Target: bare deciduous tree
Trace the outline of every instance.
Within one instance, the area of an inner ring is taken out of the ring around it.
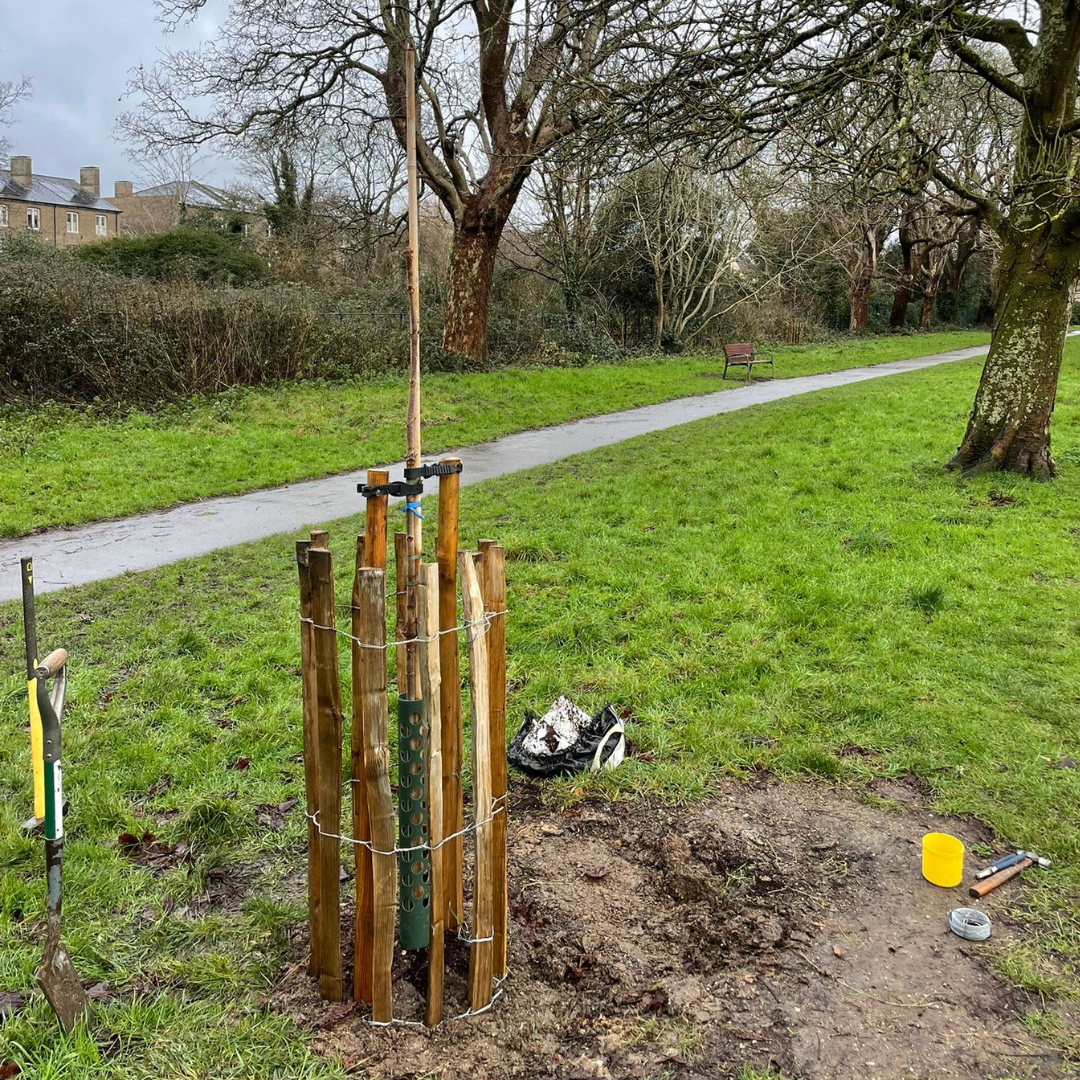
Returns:
[[[1080,61],[1080,5],[1074,0],[1039,0],[1021,7],[1003,0],[780,0],[725,11],[709,44],[680,57],[668,81],[664,114],[672,124],[678,119],[698,141],[712,126],[722,133],[736,127],[764,146],[809,109],[819,110],[857,86],[866,102],[890,101],[898,130],[958,206],[977,211],[1001,242],[1000,296],[995,332],[964,438],[950,465],[968,475],[1003,468],[1046,480],[1054,475],[1050,428],[1073,287],[1080,265],[1080,118],[1076,107]],[[1008,184],[996,190],[966,176],[966,162],[953,159],[939,139],[926,107],[936,62],[979,82],[984,95],[1017,116]]]
[[[0,155],[6,155],[10,148],[10,144],[3,134],[4,130],[14,123],[14,107],[21,101],[29,97],[31,87],[30,80],[26,78],[13,78],[6,80],[0,80]]]
[[[324,120],[352,128],[389,121],[403,146],[406,139],[404,57],[410,43],[417,47],[422,122],[417,141],[418,162],[425,184],[441,201],[453,221],[454,235],[445,308],[444,348],[478,360],[484,355],[490,287],[500,237],[533,164],[566,137],[583,128],[604,106],[604,85],[615,82],[624,94],[639,75],[633,58],[660,5],[674,0],[430,0],[399,3],[388,0],[319,0],[269,5],[260,0],[234,0],[217,41],[195,51],[168,53],[156,67],[139,71],[133,89],[142,97],[142,108],[123,119],[124,128],[139,145],[243,138],[274,129],[316,109]],[[167,19],[196,17],[206,0],[162,0]],[[193,100],[210,104],[205,112],[194,111]]]
[[[750,213],[735,193],[731,177],[714,178],[686,163],[658,160],[628,175],[618,186],[612,205],[628,215],[626,235],[649,270],[656,312],[655,343],[659,348],[666,333],[678,342],[699,335],[735,298],[738,292],[739,258],[747,245],[751,229]]]

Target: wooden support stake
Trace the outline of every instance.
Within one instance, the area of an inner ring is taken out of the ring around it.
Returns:
[[[371,1003],[373,992],[374,904],[372,857],[370,848],[355,844],[357,901],[354,954],[354,1000]],[[371,836],[367,792],[367,766],[368,726],[365,717],[362,664],[364,650],[358,640],[352,642],[352,688],[353,714],[351,770],[354,838],[370,842]],[[365,529],[357,550],[357,565],[352,594],[352,631],[354,638],[363,640],[364,621],[361,616],[359,572],[362,567],[371,567],[386,571],[388,496],[378,495],[367,498],[365,509]],[[385,470],[368,470],[367,485],[378,486],[389,482],[389,472]]]
[[[462,744],[461,687],[459,661],[459,634],[450,632],[458,625],[457,592],[458,523],[460,475],[453,473],[439,477],[438,508],[438,529],[436,545],[439,579],[439,616],[440,642],[442,750],[443,754],[442,779],[444,821],[447,835],[459,832],[463,826],[463,808],[461,782]],[[462,865],[463,845],[461,837],[446,844],[445,873],[446,929],[458,928],[464,910]],[[458,465],[461,459],[451,457],[442,459],[441,464]]]
[[[401,642],[405,640],[407,635],[408,609],[408,580],[409,550],[408,533],[397,531],[394,535],[396,590],[395,602],[396,618],[395,623],[394,640]],[[399,696],[408,698],[409,694],[406,649],[405,645],[398,645],[395,650],[396,660],[396,683]]]
[[[419,620],[421,693],[426,734],[426,756],[430,857],[430,896],[431,930],[428,954],[428,985],[425,1020],[429,1027],[442,1021],[445,971],[444,946],[445,924],[444,871],[446,848],[439,846],[445,834],[441,783],[442,767],[440,700],[439,597],[438,567],[434,564],[421,564],[419,568],[420,616]]]
[[[368,497],[365,507],[365,541],[362,566],[385,569],[387,565],[388,500],[386,495]],[[388,483],[390,475],[387,470],[369,470],[367,474],[367,485],[375,486]]]
[[[506,736],[506,631],[505,618],[506,600],[505,561],[503,549],[495,540],[482,540],[478,541],[481,554],[481,580],[485,611],[491,620],[487,638],[489,673],[489,705],[491,729],[491,772],[493,805],[497,812],[492,823],[494,902],[493,974],[499,979],[506,974],[508,937],[507,833],[508,825]]]
[[[394,957],[395,923],[397,905],[396,856],[392,853],[396,845],[395,812],[390,789],[387,690],[387,668],[385,648],[386,621],[385,570],[362,567],[357,573],[360,621],[358,637],[374,647],[361,649],[360,665],[362,714],[367,740],[365,759],[367,774],[365,783],[372,843],[373,889],[372,1020],[389,1023],[393,1015],[391,972]]]
[[[328,550],[311,546],[308,552],[312,596],[313,648],[317,680],[317,736],[319,791],[319,824],[323,834],[320,839],[320,921],[321,937],[320,992],[324,1000],[342,1001],[342,963],[340,943],[340,842],[327,835],[340,833],[341,824],[341,742],[342,720],[336,633],[334,629],[335,612],[332,557]]]
[[[351,631],[355,640],[351,641],[351,692],[352,718],[350,756],[350,780],[352,808],[352,835],[355,840],[369,842],[371,838],[366,792],[366,731],[361,675],[363,622],[360,611],[359,573],[363,565],[366,546],[366,533],[358,537],[351,601]],[[360,844],[355,844],[356,906],[354,933],[354,961],[353,1000],[361,1002],[370,1002],[372,998],[373,903],[372,862],[370,849]]]
[[[320,838],[317,825],[310,815],[317,814],[319,805],[316,730],[317,704],[317,685],[312,640],[312,601],[308,553],[311,544],[307,541],[297,541],[296,551],[299,579],[303,750],[307,823],[307,862],[309,942],[310,946],[309,973],[316,978],[320,977],[321,945],[321,932],[319,922],[320,887],[319,882],[320,852]]]
[[[410,319],[410,340],[409,390],[406,426],[407,443],[406,466],[412,468],[421,466],[420,340],[419,251],[419,180],[417,160],[418,122],[415,64],[415,49],[408,47],[405,56],[408,238],[406,256]],[[406,582],[407,597],[406,638],[416,637],[417,600],[415,594],[417,586],[417,571],[423,550],[421,513],[406,512],[406,528],[409,540]],[[405,645],[406,679],[402,680],[400,670],[398,677],[399,692],[405,692],[410,700],[417,700],[420,692],[419,654],[416,644]],[[407,498],[407,503],[415,503],[419,512],[420,495]]]
[[[473,936],[475,940],[471,946],[468,984],[470,1007],[477,1010],[490,1004],[492,996],[493,954],[493,908],[492,793],[487,638],[483,622],[484,607],[476,563],[478,553],[462,552],[459,556],[463,603],[467,632],[472,728],[473,801],[476,849],[473,900]]]

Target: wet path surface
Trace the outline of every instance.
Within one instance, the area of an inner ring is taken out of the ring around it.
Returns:
[[[148,569],[218,550],[350,516],[361,511],[363,503],[355,488],[367,469],[240,495],[219,497],[125,519],[45,532],[0,544],[0,603],[19,596],[19,556],[34,555],[37,591],[46,592]],[[745,386],[528,431],[437,455],[441,457],[456,455],[463,459],[462,485],[473,484],[642,435],[759,404],[983,355],[989,346],[977,346],[912,359],[783,380],[755,382]],[[403,462],[388,465],[393,478],[400,478]]]

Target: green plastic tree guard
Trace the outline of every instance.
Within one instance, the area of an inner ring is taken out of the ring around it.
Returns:
[[[427,847],[428,829],[425,764],[425,735],[422,719],[422,701],[398,698],[398,740],[399,782],[398,786],[399,848],[416,850],[400,852],[398,858],[399,880],[399,945],[406,950],[417,950],[428,946],[430,938],[430,859]]]

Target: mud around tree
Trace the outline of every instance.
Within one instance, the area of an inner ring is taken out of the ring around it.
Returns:
[[[555,815],[538,810],[535,789],[518,787],[510,837],[512,966],[503,997],[490,1012],[428,1031],[418,1026],[370,1027],[360,1011],[322,1003],[305,971],[306,929],[296,928],[293,964],[266,1004],[316,1031],[315,1048],[340,1057],[357,1076],[405,1078],[687,1078],[735,1076],[747,1065],[809,1080],[1041,1077],[1063,1076],[1058,1050],[1028,1033],[1018,1017],[1036,1004],[995,977],[990,959],[1019,932],[1007,916],[1025,886],[1017,880],[980,903],[995,924],[991,942],[976,945],[953,936],[945,923],[951,909],[970,903],[964,888],[940,890],[920,878],[920,841],[924,831],[949,830],[970,845],[990,838],[979,822],[938,817],[921,808],[919,791],[904,783],[881,784],[875,799],[820,784],[728,783],[718,799],[677,810],[641,802],[585,805]],[[395,975],[395,1016],[419,1019],[426,973],[415,957],[402,957]],[[467,951],[448,947],[448,1015],[463,1009]]]

